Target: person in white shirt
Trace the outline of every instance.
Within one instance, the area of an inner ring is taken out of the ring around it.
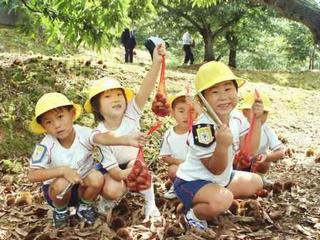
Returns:
[[[184,64],[188,64],[190,63],[192,65],[194,61],[194,57],[192,51],[192,47],[194,47],[194,41],[191,36],[191,35],[187,30],[183,35],[182,39],[183,45],[183,49],[185,53]]]
[[[185,161],[179,165],[174,184],[174,189],[178,197],[184,204],[186,222],[192,227],[198,228],[203,230],[207,228],[207,221],[230,208],[233,198],[248,197],[254,194],[258,190],[262,188],[262,181],[259,175],[253,173],[233,170],[233,160],[235,153],[243,143],[244,139],[249,127],[247,119],[239,112],[234,111],[238,101],[238,87],[241,87],[246,81],[235,76],[227,65],[220,62],[211,61],[201,66],[196,74],[195,85],[197,94],[196,97],[201,101],[202,109],[206,109],[205,114],[200,115],[192,127],[192,131],[188,138],[189,147],[187,156]],[[263,104],[258,100],[253,104],[252,108],[256,118],[256,123],[252,136],[253,141],[250,147],[250,154],[254,155],[258,149],[260,136],[261,121],[261,117],[263,113]],[[211,110],[212,114],[207,114]],[[214,111],[217,117],[214,117]]]
[[[133,91],[129,88],[124,88],[119,81],[109,78],[103,78],[94,83],[90,89],[89,97],[85,104],[86,111],[94,114],[97,121],[99,121],[98,126],[92,136],[100,132],[114,131],[118,135],[130,134],[140,129],[139,121],[142,113],[142,110],[155,85],[159,74],[162,58],[166,53],[164,44],[160,44],[154,49],[152,66],[142,83],[138,92],[134,97]],[[100,169],[104,174],[105,183],[101,195],[105,198],[100,200],[99,207],[100,211],[104,212],[104,206],[109,207],[114,200],[118,200],[127,192],[127,188],[125,182],[132,169],[133,164],[137,156],[138,148],[118,146],[99,146],[100,149],[101,161]],[[148,221],[150,217],[156,219],[160,217],[160,213],[155,203],[155,199],[153,186],[152,183],[150,188],[139,192],[145,196],[145,221]]]
[[[169,48],[169,44],[168,42],[163,40],[162,38],[156,36],[152,36],[150,37],[146,40],[144,44],[147,49],[149,52],[152,60],[153,58],[153,54],[155,46],[159,45],[160,44],[165,44],[167,50]]]
[[[30,160],[30,169],[28,175],[29,180],[33,182],[43,182],[42,188],[46,201],[54,208],[53,217],[53,223],[55,227],[61,227],[69,224],[69,215],[68,206],[77,206],[77,215],[91,225],[95,222],[95,215],[92,206],[93,202],[99,194],[103,186],[103,177],[99,172],[94,169],[95,165],[92,155],[93,146],[89,139],[92,133],[90,128],[74,125],[73,121],[79,117],[82,109],[80,105],[71,103],[67,97],[60,93],[54,92],[45,94],[38,100],[35,109],[35,116],[31,122],[30,129],[34,134],[46,134],[40,143],[36,145]],[[101,144],[130,144],[137,145],[141,142],[132,138],[115,137],[111,134],[97,134],[94,139]]]
[[[264,112],[261,120],[262,122],[261,132],[260,145],[258,151],[256,155],[253,159],[250,167],[243,169],[238,169],[241,170],[255,172],[259,174],[262,178],[264,186],[269,186],[273,183],[265,177],[269,170],[272,162],[275,162],[281,159],[285,156],[285,152],[283,146],[281,142],[278,138],[273,129],[266,123],[268,116],[272,111],[271,101],[267,95],[263,93],[259,92],[260,98],[262,99],[264,106]],[[251,105],[254,101],[254,93],[250,92],[244,96],[242,103],[238,109],[241,109],[245,117],[250,121],[252,117]]]
[[[168,177],[172,183],[175,180],[178,167],[186,158],[187,153],[188,149],[187,139],[189,132],[189,127],[193,120],[197,116],[191,103],[187,101],[185,92],[181,92],[176,95],[170,98],[171,116],[176,120],[176,125],[168,129],[164,134],[160,151],[160,159],[169,165],[168,170]],[[177,198],[172,185],[168,191],[164,193],[164,197],[168,199]]]

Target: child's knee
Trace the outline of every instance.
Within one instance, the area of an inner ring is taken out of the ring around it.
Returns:
[[[261,177],[260,176],[260,175],[253,173],[252,180],[252,186],[254,193],[258,190],[262,188],[263,188],[263,182]]]
[[[101,189],[103,186],[104,182],[104,178],[102,174],[98,171],[93,171],[86,177],[85,181],[88,186],[91,187],[98,189]]]
[[[174,180],[176,178],[177,166],[175,165],[171,165],[170,167],[169,165],[168,172],[168,177],[172,180]]]
[[[57,180],[56,178],[52,184],[51,183],[50,190],[51,194],[56,195],[60,193],[65,189],[68,184],[68,181],[64,178],[57,178]]]
[[[126,191],[126,187],[119,184],[119,186],[113,186],[106,184],[104,184],[103,189],[101,195],[105,198],[111,200],[116,200],[120,199],[125,192]]]
[[[216,199],[210,203],[210,206],[212,206],[214,210],[217,214],[225,211],[228,210],[231,205],[234,198],[232,192],[227,189],[224,189],[223,193]]]
[[[216,197],[211,198],[209,202],[209,206],[208,211],[210,211],[210,215],[213,216],[215,216],[227,210],[228,210],[232,203],[234,197],[233,196],[232,192],[227,189],[222,189],[224,190],[221,190],[220,194],[215,196]]]

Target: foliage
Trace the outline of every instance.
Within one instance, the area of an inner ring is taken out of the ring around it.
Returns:
[[[62,45],[66,43],[73,44],[78,47],[81,44],[89,46],[98,49],[102,47],[109,47],[113,44],[118,41],[119,35],[123,29],[129,22],[129,17],[133,20],[137,20],[147,11],[153,8],[149,0],[140,1],[132,0],[121,0],[109,1],[105,0],[99,1],[74,0],[70,1],[66,0],[43,0],[17,1],[13,2],[2,0],[3,5],[24,13],[22,21],[22,28],[30,34],[34,32],[36,35],[40,28],[46,31],[41,32],[47,37],[48,42],[55,42]]]

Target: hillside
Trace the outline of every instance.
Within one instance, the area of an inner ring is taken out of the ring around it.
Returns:
[[[320,163],[315,161],[316,154],[320,153],[319,139],[320,125],[319,119],[320,104],[320,72],[295,73],[236,70],[237,74],[251,80],[240,91],[240,96],[247,91],[257,89],[264,92],[270,96],[275,111],[270,115],[269,122],[281,137],[286,146],[293,154],[273,165],[269,177],[276,181],[286,182],[292,180],[295,184],[291,191],[283,191],[279,194],[271,192],[267,198],[257,198],[261,207],[258,214],[247,209],[241,215],[225,214],[210,222],[210,232],[202,232],[184,231],[176,213],[177,201],[167,201],[161,197],[165,189],[165,174],[166,168],[157,158],[161,135],[171,124],[170,118],[163,119],[162,127],[146,147],[146,158],[154,172],[157,202],[164,217],[164,221],[156,225],[142,224],[142,199],[138,196],[130,193],[109,216],[101,216],[93,227],[87,228],[75,222],[75,227],[62,230],[54,230],[51,225],[51,212],[44,203],[39,184],[31,184],[26,178],[28,159],[34,145],[39,138],[32,135],[27,131],[28,122],[32,117],[36,101],[43,93],[51,91],[62,91],[75,102],[83,104],[86,98],[86,88],[92,80],[108,75],[118,79],[125,85],[137,90],[149,67],[148,56],[144,50],[139,50],[137,64],[121,64],[120,49],[114,49],[109,53],[97,53],[85,51],[72,56],[61,57],[14,51],[14,47],[3,47],[4,51],[0,55],[0,103],[0,155],[1,159],[0,168],[0,239],[179,239],[320,239],[320,207],[319,187]],[[166,83],[169,94],[174,94],[188,85],[192,86],[196,68],[171,66],[166,73]],[[141,126],[146,131],[155,120],[150,110],[152,96],[144,110]],[[20,207],[19,199],[23,192],[31,192],[33,201]],[[94,126],[93,117],[84,113],[79,122],[90,127]],[[127,231],[131,237],[125,237],[116,231],[123,222],[122,234]]]

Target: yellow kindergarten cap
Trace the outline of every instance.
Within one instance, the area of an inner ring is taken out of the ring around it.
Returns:
[[[42,96],[37,102],[35,109],[35,115],[30,124],[30,129],[33,133],[40,134],[44,133],[47,131],[41,126],[43,125],[39,124],[37,120],[39,116],[53,109],[64,106],[70,106],[70,105],[74,107],[76,111],[74,120],[75,120],[80,116],[82,111],[82,107],[78,104],[75,104],[69,100],[66,96],[60,93],[56,92],[51,92],[53,93],[47,93]]]
[[[116,89],[120,89],[124,90],[125,96],[128,102],[130,102],[132,99],[134,95],[134,94],[133,90],[129,88],[125,88],[121,85],[119,81],[115,79],[105,77],[98,80],[93,83],[89,90],[89,97],[86,101],[84,107],[87,112],[91,113],[92,111],[91,99],[95,96],[107,90]]]

